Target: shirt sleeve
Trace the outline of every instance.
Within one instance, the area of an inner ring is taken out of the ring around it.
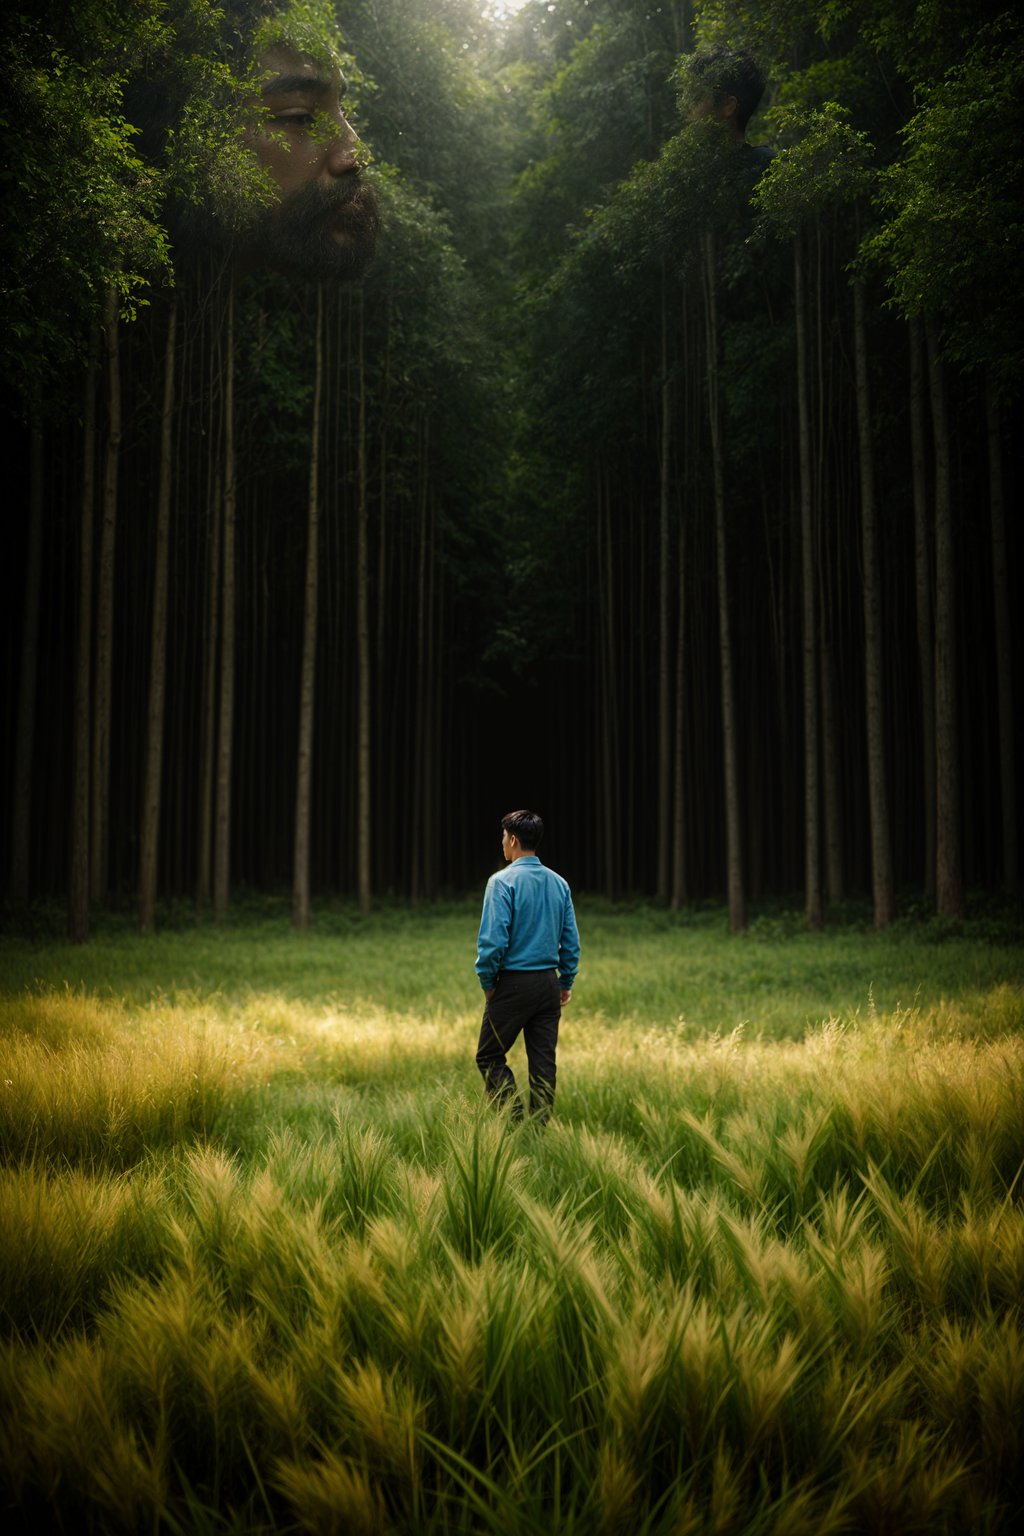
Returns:
[[[571,989],[578,969],[580,954],[580,941],[570,892],[567,887],[565,893],[562,925],[559,943],[559,968],[561,988],[567,991]]]
[[[482,988],[487,991],[494,987],[508,948],[512,911],[513,895],[506,882],[492,877],[486,888],[478,938],[476,970]]]

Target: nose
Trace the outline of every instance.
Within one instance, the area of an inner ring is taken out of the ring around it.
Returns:
[[[325,163],[328,173],[334,177],[341,177],[358,169],[359,161],[358,149],[362,146],[358,136],[345,118],[341,117],[339,123],[339,131],[326,148]]]

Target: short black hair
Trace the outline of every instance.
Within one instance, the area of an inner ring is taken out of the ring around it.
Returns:
[[[727,96],[735,96],[737,103],[735,119],[739,129],[744,130],[756,110],[765,92],[767,81],[763,69],[751,55],[722,45],[714,45],[696,52],[684,61],[679,73],[686,76],[706,93],[710,94],[715,105],[721,106]]]
[[[505,814],[501,821],[502,829],[517,838],[522,847],[532,850],[536,849],[543,837],[544,825],[541,816],[531,811],[522,809]]]

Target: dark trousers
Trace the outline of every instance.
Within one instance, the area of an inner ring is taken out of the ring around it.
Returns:
[[[489,1096],[501,1105],[511,1100],[511,1118],[518,1120],[523,1116],[522,1104],[515,1096],[517,1083],[505,1057],[519,1035],[523,1034],[529,1075],[531,1116],[546,1122],[554,1098],[556,1077],[556,1054],[561,1007],[559,977],[554,969],[542,971],[505,971],[500,974],[493,994],[485,1006],[476,1060]]]

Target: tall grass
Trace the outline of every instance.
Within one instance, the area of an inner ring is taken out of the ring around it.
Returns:
[[[250,936],[252,984],[226,990],[220,974],[188,972],[188,992],[172,983],[180,942],[149,946],[150,983],[72,991],[43,983],[7,995],[0,1022],[0,1500],[9,1528],[112,1531],[656,1533],[991,1532],[1014,1531],[1024,1508],[1024,1040],[1020,983],[1007,974],[1005,952],[929,1004],[908,961],[908,1007],[826,997],[817,1021],[777,1020],[803,970],[803,943],[775,934],[757,961],[780,979],[738,1029],[668,1018],[582,987],[564,1024],[557,1114],[545,1130],[489,1112],[473,1074],[477,998],[470,985],[443,1010],[428,976],[400,1008],[314,989],[272,988]],[[454,975],[442,918],[416,940]],[[670,929],[635,915],[646,966]],[[879,953],[868,935],[851,939],[850,972]],[[63,964],[62,950],[36,953],[36,975]]]

